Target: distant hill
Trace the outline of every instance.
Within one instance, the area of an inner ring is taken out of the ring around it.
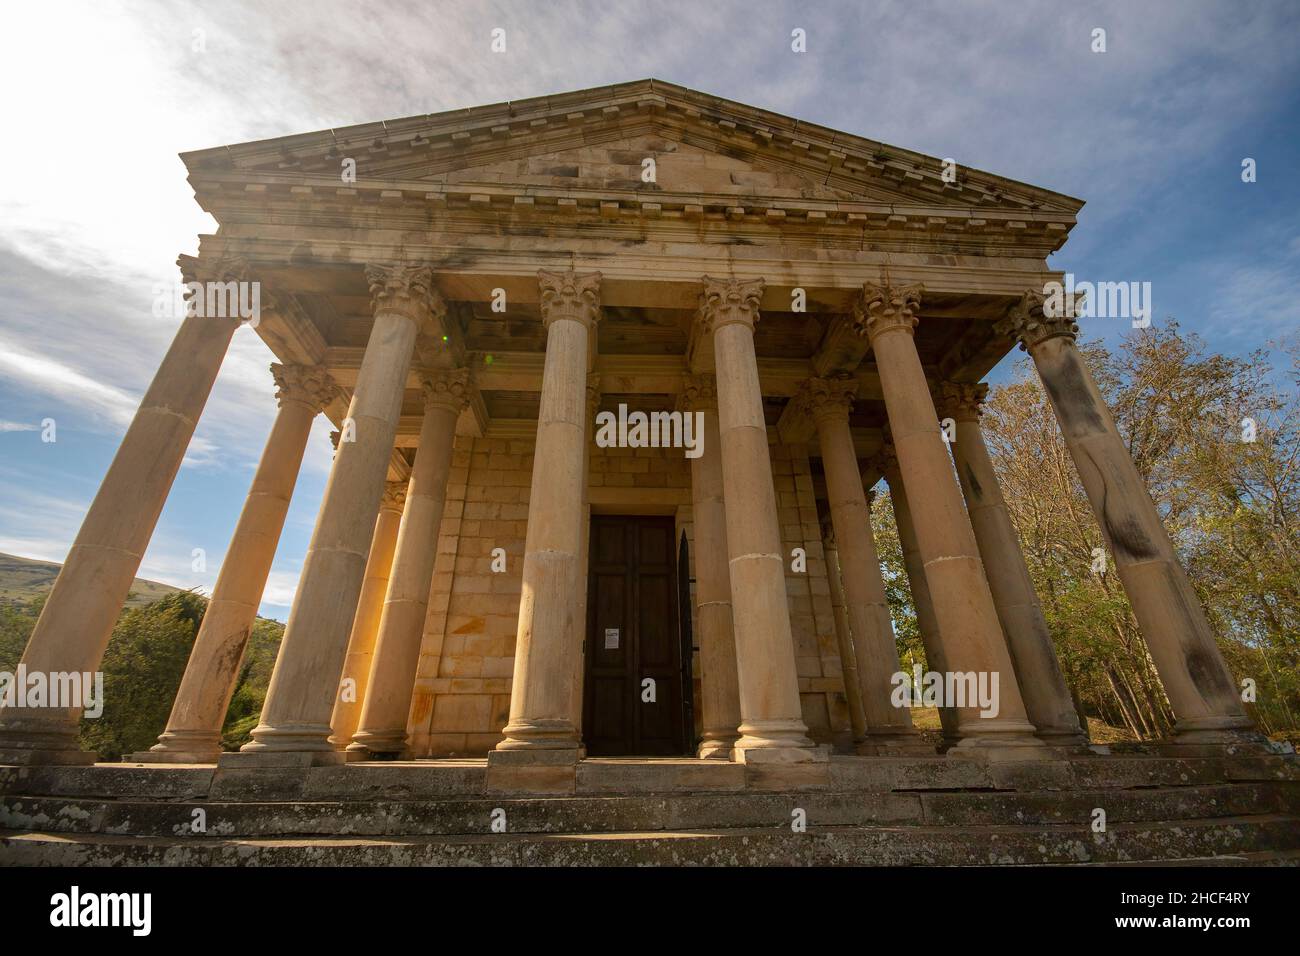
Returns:
[[[62,566],[58,564],[0,553],[0,601],[12,601],[29,602],[50,590]],[[126,606],[131,607],[141,607],[182,589],[157,582],[136,578],[132,586],[132,594]]]

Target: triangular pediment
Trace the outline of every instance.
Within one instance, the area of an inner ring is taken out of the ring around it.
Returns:
[[[900,204],[1073,214],[1083,203],[1070,197],[972,169],[961,169],[955,183],[944,177],[945,161],[654,80],[267,140],[183,154],[193,181],[213,177],[336,179],[342,161],[355,160],[358,178],[407,188],[410,184],[544,187],[588,191],[610,190]],[[654,182],[642,178],[647,158],[655,160]]]

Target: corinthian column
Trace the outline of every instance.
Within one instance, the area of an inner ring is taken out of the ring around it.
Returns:
[[[583,274],[539,272],[542,318],[548,332],[530,497],[509,721],[494,754],[516,751],[558,751],[575,760],[579,743],[573,719],[573,680],[576,654],[574,617],[583,525],[582,475],[587,432],[585,412],[589,341],[599,317],[599,273]]]
[[[816,758],[802,715],[774,487],[753,337],[764,282],[705,278],[698,319],[713,339],[716,371],[730,579],[742,721],[732,755],[736,761],[806,762]]]
[[[889,288],[867,283],[855,313],[855,328],[870,339],[880,380],[894,446],[908,500],[925,506],[912,512],[918,546],[931,592],[948,668],[983,679],[989,692],[997,675],[996,716],[966,699],[957,711],[961,742],[947,753],[958,756],[983,756],[995,759],[1043,759],[1051,752],[1033,735],[971,529],[940,433],[937,416],[913,337],[920,300],[920,287]]]
[[[110,637],[238,323],[238,318],[191,315],[183,320],[136,413],[94,499],[43,608],[20,662],[28,673],[92,673],[98,671]],[[80,749],[77,740],[82,707],[38,708],[13,706],[0,708],[0,764],[91,764],[97,755]],[[247,278],[243,263],[222,264],[214,276],[223,280]]]
[[[571,692],[572,697],[571,714],[579,740],[579,754],[585,756],[585,745],[582,741],[582,733],[585,699],[584,693],[587,626],[587,603],[589,586],[590,496],[591,433],[601,398],[599,373],[588,373],[586,383],[585,428],[582,482],[582,525],[578,563],[577,604],[573,618],[574,635],[572,639],[577,649]],[[594,341],[589,350],[589,359],[595,355]]]
[[[1020,547],[1019,538],[1012,523],[979,424],[980,408],[988,390],[988,385],[947,382],[939,387],[939,414],[955,419],[956,433],[951,448],[970,519],[995,605],[1006,637],[1030,722],[1045,743],[1066,746],[1083,746],[1086,741]]]
[[[335,394],[335,385],[323,367],[271,364],[279,408],[188,661],[165,731],[149,752],[133,755],[133,759],[152,762],[200,763],[215,762],[221,750],[221,730],[238,678],[240,666],[271,567],[313,422]]]
[[[805,381],[795,400],[806,406],[817,426],[828,495],[828,500],[839,556],[846,614],[851,634],[865,725],[865,738],[858,748],[860,754],[884,754],[902,752],[934,752],[923,743],[912,724],[908,709],[891,706],[892,678],[901,669],[865,495],[848,420],[858,385],[851,378],[816,378]]]
[[[430,320],[434,310],[444,311],[428,267],[399,264],[367,266],[366,272],[372,298],[374,323],[358,376],[344,432],[328,481],[261,716],[250,740],[231,763],[259,762],[283,763],[288,752],[298,764],[333,763],[344,759],[330,744],[330,722],[384,486],[412,352],[419,327]]]
[[[417,451],[408,486],[392,572],[378,629],[378,636],[359,725],[348,751],[365,753],[399,755],[406,747],[408,717],[416,676],[448,482],[457,420],[472,396],[468,368],[445,371],[430,371],[423,374],[424,414]]]
[[[363,580],[349,636],[348,648],[331,719],[331,744],[338,750],[348,749],[360,720],[370,683],[373,657],[385,601],[391,579],[399,532],[407,499],[407,482],[388,481],[385,487],[369,548]]]
[[[823,546],[833,617],[852,734],[855,747],[860,745],[866,740],[866,722],[861,693],[861,683],[845,603],[841,566],[834,531],[833,521],[827,519],[822,526]]]
[[[1017,339],[1029,353],[1040,376],[1175,715],[1174,742],[1185,747],[1263,743],[1247,714],[1196,596],[1178,560],[1156,508],[1095,383],[1075,344],[1078,329],[1070,315],[1045,316],[1043,295],[1030,290],[994,328],[1000,333]]]
[[[741,719],[727,547],[726,512],[717,407],[716,378],[711,374],[688,376],[681,404],[685,414],[702,413],[701,456],[691,459],[695,573],[701,671],[702,736],[697,755],[702,758],[730,759]]]

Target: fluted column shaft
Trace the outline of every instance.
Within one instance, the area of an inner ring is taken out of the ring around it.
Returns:
[[[944,634],[946,663],[951,670],[985,676],[991,690],[992,674],[998,675],[997,716],[981,717],[977,705],[957,708],[961,740],[949,755],[1037,759],[1049,753],[1029,724],[1013,668],[947,451],[941,437],[936,413],[913,337],[921,290],[915,287],[894,289],[867,284],[857,313],[856,326],[871,339],[894,446],[909,501],[926,503],[912,517],[940,631]]]
[[[599,311],[599,273],[587,274],[540,272],[542,316],[548,331],[531,487],[509,721],[497,750],[545,750],[578,751],[579,743],[573,719],[573,679],[575,668],[574,614],[583,525],[582,475],[587,432],[585,419],[589,337],[594,333]]]
[[[397,265],[367,268],[375,317],[348,413],[354,432],[343,436],[330,475],[258,726],[242,753],[290,752],[309,755],[312,762],[334,762],[341,758],[330,744],[330,721],[342,671],[395,436],[407,374],[419,326],[430,319],[436,300],[429,268]]]
[[[98,672],[107,645],[238,324],[237,319],[193,315],[184,319],[144,396],[78,532],[19,662],[31,673]],[[82,708],[21,708],[16,706],[0,709],[0,764],[93,764],[96,755],[80,750],[77,740]]]
[[[713,280],[705,276],[700,318],[713,338],[718,397],[720,438],[726,495],[727,542],[742,721],[732,758],[747,763],[750,751],[773,751],[773,759],[808,760],[812,747],[802,715],[775,494],[753,337],[763,281]]]
[[[359,725],[348,750],[376,754],[400,754],[406,747],[408,717],[416,678],[450,470],[457,419],[469,400],[468,370],[427,373],[423,384],[425,397],[424,414],[416,456],[409,481],[392,572],[382,611],[368,685]]]
[[[1050,744],[1083,745],[1086,741],[1046,623],[979,424],[980,406],[988,387],[947,383],[939,390],[943,414],[956,422],[955,441],[950,445],[972,526],[991,591],[1010,650],[1029,719],[1041,739]]]
[[[909,710],[891,705],[892,677],[901,670],[884,585],[848,418],[856,388],[855,379],[814,379],[805,383],[797,399],[807,405],[817,427],[828,496],[828,503],[841,563],[841,576],[867,734],[859,753],[881,753],[900,748],[919,750],[924,747],[912,724]]]
[[[702,758],[730,759],[741,719],[728,557],[722,458],[717,408],[716,379],[711,375],[700,375],[689,378],[682,404],[686,414],[702,412],[702,455],[691,460],[694,551],[698,637],[700,649],[702,732],[697,754]]]
[[[393,569],[399,533],[407,497],[407,484],[395,480],[386,483],[367,558],[363,580],[349,636],[347,651],[331,718],[331,743],[337,751],[347,749],[359,724],[369,690],[376,643]]]
[[[221,729],[235,688],[246,646],[267,581],[314,419],[335,394],[334,384],[322,367],[271,365],[280,404],[195,641],[164,732],[149,753],[137,755],[137,759],[164,762],[202,763],[215,761],[221,750]]]
[[[1148,647],[1175,716],[1175,741],[1189,745],[1214,745],[1258,739],[1196,595],[1178,559],[1155,506],[1093,378],[1076,347],[1077,327],[1069,316],[1044,316],[1043,296],[1030,291],[996,327],[1004,334],[1018,338],[1033,360]]]

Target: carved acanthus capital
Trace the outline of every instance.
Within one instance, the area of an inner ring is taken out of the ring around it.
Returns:
[[[553,322],[564,319],[578,321],[592,329],[600,319],[600,284],[602,276],[599,272],[578,274],[572,269],[567,272],[551,272],[539,269],[540,305],[544,326],[548,328]]]
[[[403,510],[407,494],[407,483],[398,481],[387,481],[385,485],[384,493],[381,502],[381,510],[400,512]]]
[[[881,333],[893,330],[902,330],[911,334],[916,325],[923,287],[919,284],[902,286],[882,285],[868,282],[863,285],[862,293],[854,304],[853,326],[859,335],[864,335],[873,340]]]
[[[1057,302],[1048,300],[1043,293],[1031,289],[1027,291],[1005,316],[994,323],[993,328],[998,335],[1018,341],[1022,350],[1027,350],[1052,337],[1063,336],[1073,341],[1077,336],[1079,330],[1074,318],[1080,299]]]
[[[726,279],[715,279],[705,275],[701,280],[703,287],[700,297],[697,319],[703,333],[709,334],[726,325],[733,324],[744,324],[752,330],[759,320],[761,299],[765,284],[763,279],[746,280]]]
[[[419,376],[426,411],[430,406],[440,406],[450,409],[458,414],[466,408],[473,398],[474,386],[469,369],[465,368],[449,369],[423,370]]]
[[[810,378],[802,383],[794,399],[818,422],[836,419],[846,421],[852,409],[858,388],[858,381],[853,376],[841,376]]]
[[[984,383],[966,383],[946,381],[939,384],[934,391],[935,406],[940,418],[950,417],[956,420],[977,421],[982,413],[982,405],[987,397],[989,386]]]
[[[893,444],[887,441],[870,461],[870,467],[886,477],[887,482],[893,476],[898,477],[898,460]]]
[[[446,314],[446,303],[434,285],[432,268],[427,265],[399,262],[366,264],[365,271],[371,299],[373,313],[392,312],[405,316],[419,327],[426,326],[433,317],[440,318]]]
[[[287,365],[272,363],[270,367],[276,386],[276,396],[279,406],[283,407],[286,402],[299,402],[311,408],[314,414],[321,412],[337,395],[338,389],[328,372],[322,366],[306,365]]]
[[[682,394],[679,399],[679,405],[683,411],[717,410],[717,391],[716,376],[708,373],[685,375]]]

